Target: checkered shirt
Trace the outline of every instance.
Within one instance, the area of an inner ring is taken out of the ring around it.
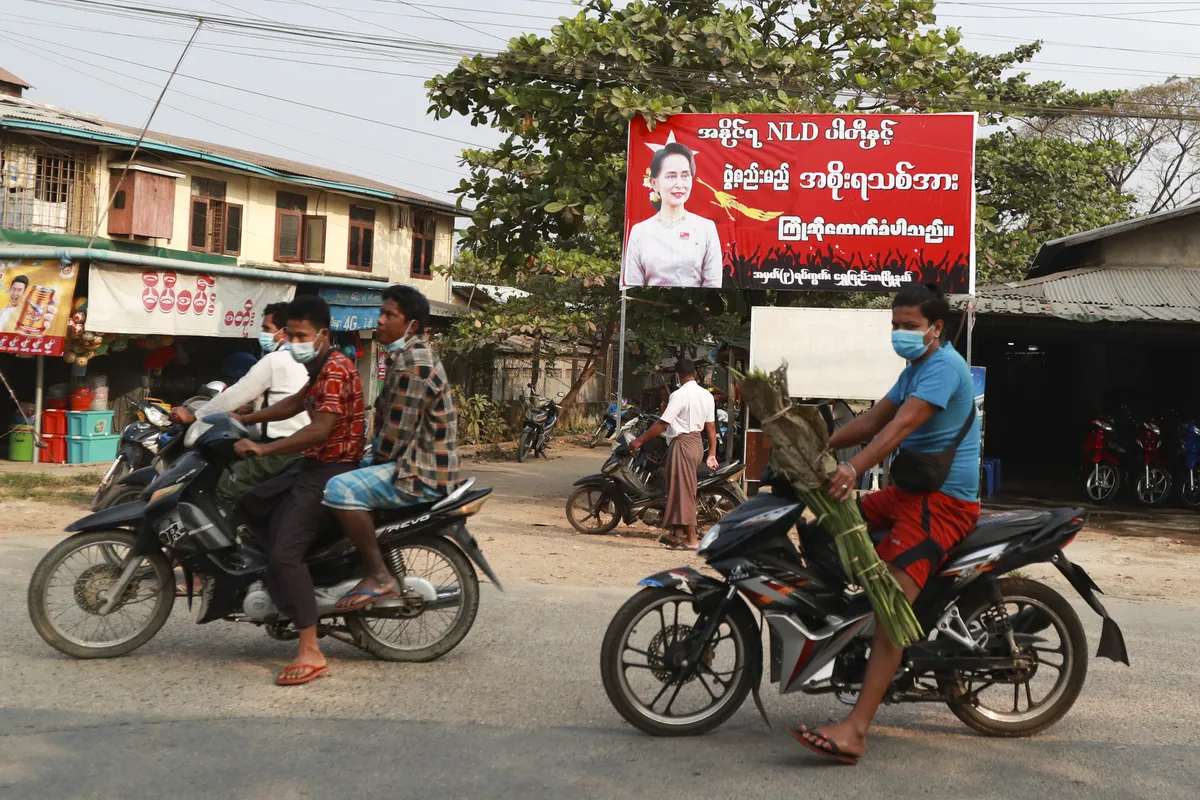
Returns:
[[[395,485],[397,489],[411,495],[420,495],[424,489],[447,494],[458,481],[459,458],[456,447],[457,418],[447,377],[440,360],[424,340],[417,337],[390,357],[384,385],[376,401],[376,420],[378,441],[374,462],[396,461]]]

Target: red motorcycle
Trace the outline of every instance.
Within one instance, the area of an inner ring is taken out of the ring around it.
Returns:
[[[1091,420],[1090,429],[1084,440],[1084,460],[1085,487],[1089,498],[1095,503],[1109,503],[1118,495],[1122,481],[1122,461],[1127,457],[1127,451],[1118,443],[1113,420],[1105,415]]]
[[[1169,497],[1172,489],[1172,480],[1170,462],[1164,451],[1161,427],[1155,420],[1144,420],[1138,426],[1135,441],[1141,455],[1136,461],[1137,477],[1135,489],[1138,500],[1144,505],[1150,506],[1159,505]]]

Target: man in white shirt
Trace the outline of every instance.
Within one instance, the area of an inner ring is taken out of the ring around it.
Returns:
[[[259,341],[265,354],[238,382],[197,409],[195,417],[184,408],[173,408],[172,415],[180,421],[188,423],[211,414],[234,412],[247,405],[263,408],[300,392],[307,384],[310,377],[306,368],[294,359],[288,349],[287,324],[287,303],[277,303],[265,307]],[[218,483],[217,492],[219,500],[230,507],[248,490],[281,473],[301,457],[300,453],[241,459],[233,464]],[[286,438],[309,425],[308,413],[302,413],[281,421],[264,423],[259,431],[264,442]]]
[[[658,421],[629,445],[635,453],[645,442],[665,433],[669,444],[665,478],[668,486],[668,496],[663,526],[677,531],[667,542],[673,549],[696,549],[698,545],[696,530],[697,512],[696,501],[697,485],[696,472],[703,455],[702,430],[707,435],[709,446],[707,465],[710,469],[717,469],[716,451],[715,403],[711,393],[701,387],[696,380],[697,372],[694,364],[688,357],[676,361],[676,372],[681,385],[670,397],[667,407]]]

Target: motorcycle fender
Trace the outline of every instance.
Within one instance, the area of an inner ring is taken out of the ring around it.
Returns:
[[[464,524],[459,523],[451,526],[445,532],[485,574],[490,581],[502,592],[503,586],[487,561],[474,536],[469,532]]]
[[[1124,639],[1118,625],[1111,617],[1095,595],[1100,589],[1082,567],[1072,563],[1060,551],[1050,560],[1077,592],[1102,619],[1102,630],[1096,656],[1109,659],[1129,666],[1130,664]]]
[[[651,575],[639,581],[638,586],[668,589],[679,589],[693,594],[698,600],[707,598],[715,593],[723,593],[723,586],[719,581],[704,575],[689,567],[680,567]]]
[[[599,486],[603,487],[615,485],[615,480],[602,473],[586,476],[575,481],[572,486]]]
[[[1104,462],[1110,463],[1115,465],[1119,465],[1119,459],[1111,452],[1101,450],[1097,450],[1090,456],[1089,463],[1093,465]]]
[[[116,528],[127,528],[140,527],[145,515],[146,502],[139,500],[108,508],[84,517],[68,525],[65,530],[73,533]]]
[[[128,474],[117,482],[120,485],[147,486],[152,482],[157,475],[157,472],[153,466],[147,466],[133,471]]]

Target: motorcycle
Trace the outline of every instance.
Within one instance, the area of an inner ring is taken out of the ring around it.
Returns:
[[[1084,481],[1086,491],[1089,498],[1096,503],[1108,503],[1117,497],[1121,487],[1124,469],[1123,464],[1128,454],[1126,448],[1118,441],[1113,418],[1106,416],[1101,416],[1091,420],[1089,431],[1085,437],[1083,455]]]
[[[172,425],[170,416],[157,405],[147,399],[127,400],[138,419],[124,426],[118,446],[118,454],[104,475],[90,502],[91,511],[97,511],[135,499],[140,492],[124,480],[127,476],[151,465],[160,449],[170,442],[179,431]],[[200,395],[191,398],[183,404],[190,409],[214,397],[226,388],[224,383],[216,381],[204,385]]]
[[[601,441],[612,438],[627,425],[638,417],[638,411],[628,399],[622,399],[621,418],[618,425],[616,402],[610,403],[605,416],[598,425],[588,444],[588,448],[595,448]]]
[[[250,434],[244,426],[221,413],[192,424],[183,438],[187,451],[155,478],[144,493],[149,498],[112,507],[78,520],[66,529],[74,534],[51,549],[34,570],[28,592],[29,615],[38,634],[56,650],[77,658],[104,658],[128,654],[153,638],[168,618],[175,600],[174,562],[183,568],[189,608],[193,597],[193,574],[201,583],[197,623],[204,624],[218,619],[261,625],[274,639],[285,640],[298,636],[293,624],[279,613],[264,584],[267,556],[249,536],[239,538],[232,521],[216,505],[214,495],[219,475],[235,457],[233,445]],[[464,522],[480,510],[492,490],[475,488],[471,478],[443,499],[376,513],[376,532],[386,563],[400,586],[400,593],[348,614],[333,605],[362,578],[362,560],[335,522],[305,556],[315,584],[319,634],[332,636],[389,661],[427,661],[441,657],[458,645],[473,626],[479,603],[478,579],[472,562],[502,588]]]
[[[531,393],[524,415],[522,430],[518,444],[517,461],[523,463],[529,452],[546,457],[545,451],[559,417],[559,407],[551,398],[544,398]]]
[[[1170,496],[1172,488],[1172,476],[1169,461],[1164,452],[1161,428],[1157,421],[1144,420],[1138,424],[1135,442],[1141,454],[1139,464],[1135,467],[1138,471],[1135,486],[1135,492],[1138,499],[1143,505],[1152,506],[1161,504]]]
[[[758,692],[763,674],[763,627],[769,635],[769,678],[783,693],[832,694],[850,704],[861,688],[874,626],[871,605],[862,591],[850,592],[831,536],[801,518],[805,508],[785,478],[766,475],[771,493],[761,492],[708,530],[698,551],[720,579],[684,566],[649,576],[610,621],[601,649],[601,675],[608,698],[625,720],[651,735],[696,735],[710,731],[733,715],[751,692],[762,718],[769,723]],[[942,702],[969,727],[991,736],[1029,736],[1050,726],[1070,710],[1082,689],[1087,670],[1086,636],[1078,616],[1066,599],[1047,585],[1007,574],[1034,563],[1051,562],[1103,621],[1097,656],[1129,664],[1122,633],[1093,593],[1098,589],[1085,570],[1069,561],[1063,551],[1086,523],[1081,508],[998,513],[982,516],[975,530],[955,547],[915,601],[914,612],[929,637],[908,648],[884,700],[891,703]],[[799,535],[799,550],[788,535],[794,527]]]
[[[653,527],[660,526],[666,507],[667,496],[665,482],[654,479],[661,471],[649,466],[649,455],[643,452],[646,448],[634,454],[629,451],[628,442],[634,438],[630,432],[621,433],[623,441],[615,448],[598,473],[577,480],[566,504],[567,519],[574,529],[581,533],[593,535],[607,534],[623,520],[628,526],[640,521]],[[747,500],[737,481],[746,468],[739,460],[710,471],[703,464],[697,472],[697,521],[700,528],[714,524]]]
[[[1182,452],[1182,472],[1180,478],[1180,497],[1183,503],[1190,508],[1200,508],[1200,426],[1195,419],[1181,424],[1180,429],[1180,445]]]

